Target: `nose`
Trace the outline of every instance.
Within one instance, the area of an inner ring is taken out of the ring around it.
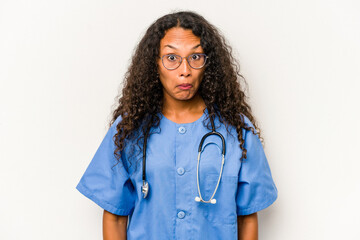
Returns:
[[[179,67],[178,68],[180,73],[180,77],[181,76],[187,77],[191,75],[191,67],[190,67],[188,62],[186,58],[183,58],[181,63]]]

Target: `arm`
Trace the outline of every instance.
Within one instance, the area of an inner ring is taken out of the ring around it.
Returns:
[[[257,214],[256,212],[254,213],[249,215],[243,216],[238,216],[238,240],[258,240],[258,223]]]
[[[103,218],[103,239],[106,240],[126,240],[127,238],[126,231],[127,233],[127,224],[128,216],[119,216],[111,213],[105,210],[104,209]]]

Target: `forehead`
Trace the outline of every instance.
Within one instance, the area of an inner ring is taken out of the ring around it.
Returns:
[[[163,49],[170,48],[166,45],[170,45],[176,48],[181,48],[185,47],[187,48],[191,48],[199,44],[200,44],[200,38],[193,34],[192,30],[176,27],[170,29],[166,31],[165,36],[161,39],[160,44],[161,51]]]

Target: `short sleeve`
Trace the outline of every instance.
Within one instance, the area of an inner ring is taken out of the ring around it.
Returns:
[[[116,126],[121,119],[120,115],[109,129],[91,161],[76,187],[77,190],[105,210],[117,215],[129,215],[132,211],[134,207],[135,197],[134,198],[135,193],[134,188],[129,178],[128,173],[122,163],[117,161],[114,155],[115,145],[113,137],[116,133]]]
[[[241,164],[236,200],[237,206],[237,215],[248,215],[257,212],[270,206],[277,198],[278,192],[272,177],[271,171],[261,142],[258,135],[253,134],[251,130],[247,130],[243,129],[243,134],[245,142],[245,147],[247,151],[247,157]],[[245,123],[249,126],[255,128],[249,119],[245,115],[244,117]]]

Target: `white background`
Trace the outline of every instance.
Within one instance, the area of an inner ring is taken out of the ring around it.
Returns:
[[[44,0],[20,1],[0,0],[0,170],[0,239],[8,240],[19,239],[102,239],[102,209],[79,193],[75,188],[106,132],[113,104],[134,48],[150,24],[159,17],[174,10],[194,10],[201,14],[221,30],[232,46],[241,66],[241,71],[249,83],[249,93],[254,113],[260,124],[265,140],[265,151],[280,195],[273,205],[259,213],[259,232],[261,240],[348,239],[360,239],[360,179],[358,175],[360,164],[358,152],[360,128],[359,98],[360,84],[360,3],[354,0],[278,0],[268,1],[252,0],[230,1],[140,1],[70,0],[54,1]]]

